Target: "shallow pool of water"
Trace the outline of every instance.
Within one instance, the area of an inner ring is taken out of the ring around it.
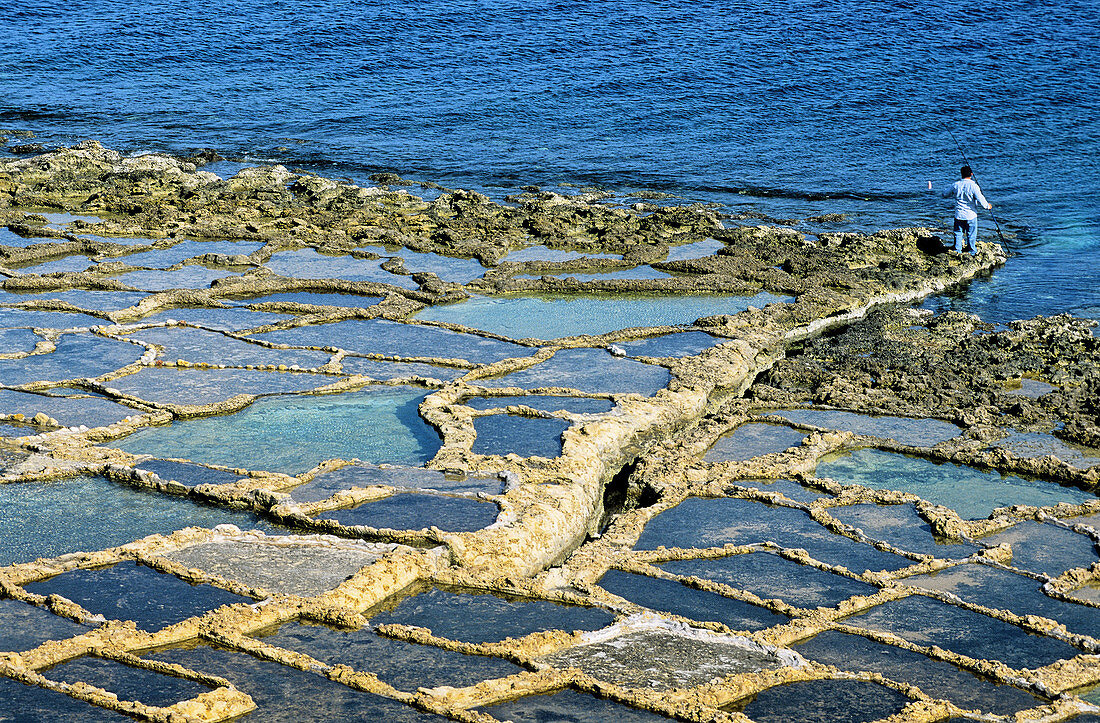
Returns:
[[[122,700],[140,701],[151,706],[166,707],[213,689],[190,679],[158,673],[144,668],[127,665],[116,661],[88,655],[80,657],[40,671],[49,680],[71,684],[84,682],[114,693]]]
[[[88,215],[81,215],[64,212],[42,212],[37,215],[44,216],[47,220],[47,227],[59,230],[65,230],[67,226],[75,221],[83,221],[92,224],[98,223],[102,221],[100,217]]]
[[[667,386],[671,377],[667,368],[614,356],[605,350],[597,348],[560,349],[549,359],[533,366],[501,377],[479,380],[480,385],[488,387],[516,387],[528,389],[555,387],[569,388],[588,393],[634,393],[650,396]]]
[[[1049,455],[1053,455],[1064,462],[1079,469],[1087,469],[1100,463],[1100,450],[1067,443],[1050,434],[1017,432],[1013,431],[1008,436],[993,443],[993,447],[1008,449],[1017,456],[1031,458]]]
[[[965,709],[976,709],[1002,715],[1010,715],[1019,710],[1030,708],[1045,702],[1024,690],[981,677],[943,661],[935,660],[919,653],[876,642],[860,636],[834,631],[825,631],[813,637],[795,644],[794,649],[806,658],[852,672],[867,671],[880,674],[895,681],[918,686],[927,694],[935,698],[947,699]]]
[[[693,621],[704,622],[710,621],[723,623],[733,631],[756,631],[788,622],[788,617],[759,606],[706,591],[690,588],[676,581],[656,578],[613,570],[609,570],[597,584],[605,590],[651,610],[678,615]]]
[[[1057,386],[1043,381],[1027,378],[1023,378],[1019,380],[1018,386],[1007,386],[1009,393],[1031,398],[1038,398],[1049,392],[1058,388]]]
[[[441,716],[421,712],[388,698],[354,690],[314,672],[302,671],[276,662],[264,661],[246,654],[194,642],[184,646],[145,653],[147,658],[181,665],[189,669],[225,678],[253,699],[258,709],[233,720],[254,723],[327,723],[331,721],[384,721],[395,723],[446,723],[447,719]]]
[[[355,487],[366,487],[374,485],[383,485],[401,488],[472,494],[480,493],[497,494],[502,492],[504,483],[500,476],[492,473],[467,475],[446,473],[421,467],[407,467],[377,466],[364,463],[357,463],[319,474],[310,481],[290,490],[291,498],[296,502],[313,502],[327,499],[337,493]]]
[[[59,243],[64,240],[40,237],[23,237],[13,232],[5,226],[0,228],[0,244],[13,247],[22,248],[26,248],[34,244],[47,243]]]
[[[864,723],[881,719],[897,714],[908,704],[909,699],[899,692],[880,684],[853,680],[811,680],[772,687],[724,708],[727,710],[741,712],[757,723],[788,723],[796,720],[802,723]]]
[[[100,397],[89,395],[79,395],[63,396],[55,394],[20,392],[12,390],[0,390],[0,413],[12,415],[20,413],[31,420],[37,413],[44,413],[58,421],[63,427],[84,425],[94,427],[112,424],[132,415],[141,414],[141,410],[133,409]]]
[[[75,254],[31,265],[20,265],[15,267],[23,274],[34,274],[41,275],[62,272],[80,272],[97,265],[91,258],[82,254]]]
[[[793,422],[824,428],[851,431],[857,434],[889,438],[907,445],[928,447],[955,437],[962,431],[957,425],[937,419],[918,419],[889,416],[875,416],[835,410],[809,409],[789,409],[770,412]]]
[[[103,721],[113,723],[132,723],[133,718],[110,710],[79,701],[63,693],[31,685],[27,685],[6,677],[0,677],[0,701],[4,701],[5,708],[19,712],[20,720],[33,721]]]
[[[133,332],[127,338],[162,347],[159,358],[170,361],[181,359],[194,363],[220,364],[231,366],[260,365],[296,365],[307,369],[324,365],[332,356],[325,352],[293,349],[274,349],[216,332],[186,327],[154,327]]]
[[[66,302],[86,311],[101,312],[117,311],[137,304],[149,295],[142,292],[92,290],[86,289],[68,289],[61,291],[50,291],[34,293],[21,293],[13,296],[13,301],[23,301],[58,300]],[[95,324],[105,324],[110,322],[98,319]]]
[[[1089,537],[1054,525],[1025,520],[1002,532],[981,538],[982,542],[989,545],[1010,544],[1012,551],[1011,565],[1024,570],[1055,576],[1071,568],[1087,568],[1099,561],[1095,544]]]
[[[53,557],[72,552],[98,550],[119,545],[153,534],[166,534],[190,526],[212,528],[219,524],[230,523],[245,529],[254,528],[275,532],[274,526],[259,519],[251,512],[200,504],[178,496],[162,494],[111,482],[101,477],[78,477],[48,482],[21,482],[0,484],[0,526],[5,531],[0,540],[0,565],[31,561],[39,557]]]
[[[842,565],[859,574],[867,570],[897,570],[913,563],[908,559],[878,550],[871,546],[831,532],[813,520],[802,510],[766,504],[749,500],[722,498],[715,499],[689,498],[677,506],[659,515],[648,523],[635,548],[641,550],[651,550],[663,545],[667,547],[714,547],[732,543],[740,545],[772,541],[782,547],[805,549],[818,561],[834,565]]]
[[[273,302],[282,302],[351,308],[366,308],[372,306],[382,299],[377,296],[365,296],[343,293],[332,292],[332,293],[299,291],[268,294],[261,296],[240,299],[235,303],[255,304]]]
[[[468,654],[386,638],[369,629],[343,630],[321,625],[292,621],[273,630],[263,631],[255,636],[269,644],[304,653],[328,665],[344,664],[355,670],[371,672],[397,689],[413,692],[419,687],[446,685],[454,687],[463,687],[521,672],[523,668],[499,658]]]
[[[475,259],[448,257],[433,253],[421,253],[403,249],[396,255],[403,259],[406,270],[411,273],[424,272],[430,272],[435,274],[445,281],[463,284],[483,276],[487,270]]]
[[[27,327],[66,329],[102,325],[110,322],[86,314],[65,312],[52,312],[31,310],[14,307],[0,307],[0,328]],[[15,301],[22,301],[18,297]]]
[[[713,559],[680,560],[662,563],[658,566],[670,573],[707,579],[753,593],[763,599],[776,598],[800,608],[832,607],[854,595],[873,595],[878,589],[862,582],[787,560],[776,555],[760,552]]]
[[[67,639],[87,632],[93,628],[54,614],[43,608],[16,600],[0,598],[0,650],[18,652],[30,650],[37,647],[46,641]]]
[[[339,377],[324,374],[234,369],[225,370],[166,367],[145,367],[134,373],[108,381],[107,386],[145,401],[166,404],[209,404],[227,400],[239,394],[257,395],[290,393],[308,391],[334,383]]]
[[[711,463],[730,461],[741,461],[768,454],[784,451],[791,447],[800,445],[805,436],[803,432],[785,426],[762,423],[746,423],[720,437],[704,455],[704,461]]]
[[[242,476],[232,472],[213,468],[197,464],[155,459],[145,459],[136,464],[135,468],[141,471],[150,472],[165,481],[174,481],[191,487],[201,484],[227,484],[237,482]]]
[[[995,609],[1009,610],[1020,615],[1034,614],[1053,619],[1065,625],[1070,632],[1080,633],[1096,637],[1100,632],[1100,610],[1077,604],[1064,602],[1043,594],[1038,581],[1001,569],[979,564],[963,564],[935,573],[907,578],[901,581],[907,585],[954,594],[964,601]]]
[[[36,334],[30,329],[0,329],[0,349],[2,353],[9,354],[33,351],[35,347],[39,342],[44,341],[44,338]]]
[[[547,601],[436,587],[388,600],[376,611],[368,612],[372,625],[395,623],[429,628],[436,636],[467,642],[495,642],[507,638],[518,638],[537,632],[552,630],[574,631],[599,629],[613,622],[613,615],[601,609],[559,604]]]
[[[343,371],[348,374],[366,376],[376,380],[407,379],[413,377],[420,377],[445,381],[450,381],[469,373],[467,369],[412,362],[391,362],[379,361],[353,356],[345,356],[341,362]]]
[[[615,406],[610,400],[578,397],[558,396],[525,395],[523,396],[471,397],[463,399],[460,403],[473,409],[482,411],[510,406],[525,406],[545,412],[565,411],[574,414],[600,414],[608,412]]]
[[[464,532],[480,530],[496,521],[499,510],[496,504],[466,497],[407,493],[394,495],[348,508],[321,513],[317,518],[336,521],[345,526],[361,525],[378,529],[422,530],[433,526],[448,532]]]
[[[484,455],[501,455],[516,454],[522,457],[538,456],[552,459],[561,455],[563,447],[562,434],[571,424],[567,421],[555,418],[538,418],[507,414],[498,414],[474,418],[473,423],[477,435],[472,447],[472,453]]]
[[[200,265],[187,265],[175,270],[137,270],[111,277],[119,282],[135,288],[147,291],[163,291],[171,289],[197,289],[210,287],[215,280],[236,275],[228,270],[210,269]]]
[[[1066,502],[1079,504],[1096,496],[1080,489],[1042,480],[1031,480],[949,463],[939,463],[929,460],[871,449],[862,449],[826,456],[818,463],[816,475],[848,484],[858,484],[869,488],[898,490],[913,493],[930,502],[951,507],[964,519],[986,518],[995,508],[1017,504],[1045,506]]]
[[[158,322],[169,320],[183,321],[213,329],[225,331],[238,331],[255,328],[292,318],[290,314],[278,314],[242,308],[171,308],[148,315],[141,321]]]
[[[135,362],[142,356],[144,350],[141,346],[85,333],[63,335],[57,339],[55,351],[21,358],[0,360],[0,383],[8,385],[20,385],[35,381],[60,381],[88,377],[97,377]]]
[[[867,503],[829,509],[828,513],[839,521],[862,530],[867,536],[877,541],[885,542],[908,552],[933,555],[937,557],[960,558],[977,552],[980,548],[974,544],[939,537],[934,535],[928,522],[921,518],[912,504],[894,505],[879,505]]]
[[[223,605],[238,603],[252,603],[251,599],[231,593],[211,585],[194,585],[169,574],[159,572],[150,567],[132,562],[122,562],[106,568],[72,570],[44,580],[23,585],[26,591],[42,595],[58,594],[78,604],[90,613],[117,620],[133,620],[141,629],[151,632],[194,616],[198,616]]]
[[[622,257],[614,254],[583,254],[579,252],[559,249],[551,249],[544,245],[536,245],[510,252],[502,261],[512,262],[541,261],[559,262],[587,258],[595,259],[620,258]]]
[[[614,721],[624,723],[666,723],[670,720],[662,715],[629,707],[613,701],[570,690],[527,696],[518,699],[474,709],[489,714],[499,720],[508,720],[517,723],[541,723],[545,721],[576,721],[581,722]]]
[[[350,256],[336,256],[319,253],[311,248],[302,250],[281,251],[273,255],[264,265],[275,273],[285,277],[308,279],[341,279],[349,281],[366,281],[389,284],[408,289],[415,289],[419,287],[410,277],[393,274],[381,268],[384,259],[357,259]]]
[[[269,342],[300,346],[314,346],[340,348],[360,354],[377,354],[400,357],[459,358],[475,363],[490,363],[511,357],[530,356],[536,349],[470,334],[463,334],[440,328],[382,320],[361,320],[357,319],[327,324],[314,325],[274,331],[256,336]]]
[[[1028,634],[1020,628],[1000,620],[919,595],[913,595],[903,599],[885,603],[864,613],[845,618],[841,622],[862,628],[892,633],[914,644],[925,646],[935,645],[977,659],[997,659],[1015,668],[1034,668],[1044,666],[1060,659],[1072,658],[1082,652],[1063,641],[1048,637]],[[927,624],[932,620],[937,621],[933,627]]]
[[[725,247],[725,244],[721,241],[709,238],[702,241],[671,247],[665,261],[685,260],[706,257],[714,254],[719,250]]]
[[[689,324],[702,317],[720,314],[736,314],[752,306],[759,307],[791,299],[762,292],[752,297],[701,295],[690,296],[556,295],[489,297],[476,297],[453,304],[430,307],[415,315],[422,320],[443,321],[492,332],[517,339],[529,338],[550,339],[586,334],[595,335],[626,328]]]
[[[430,460],[439,449],[440,443],[437,433],[418,416],[417,408],[427,394],[422,390],[405,387],[375,387],[341,394],[265,397],[237,414],[181,421],[140,431],[112,445],[131,453],[196,461],[236,468],[279,471],[294,475],[304,472],[326,459],[339,458],[349,460],[357,458],[374,463],[420,465]]]
[[[616,342],[615,346],[622,348],[630,356],[667,357],[679,358],[698,354],[728,340],[720,337],[716,337],[701,331],[685,331],[632,341]]]
[[[585,273],[573,272],[557,272],[550,274],[521,274],[514,277],[521,279],[537,279],[547,276],[564,279],[571,278],[581,282],[604,280],[638,280],[667,278],[672,277],[669,273],[655,269],[649,266],[639,266],[633,268],[602,272]]]
[[[115,259],[131,266],[158,268],[164,269],[187,260],[208,254],[219,254],[228,256],[247,255],[264,247],[262,242],[222,240],[201,241],[197,240],[183,240],[169,247],[134,253],[118,257]]]

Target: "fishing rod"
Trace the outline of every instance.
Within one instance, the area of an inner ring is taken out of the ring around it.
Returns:
[[[966,166],[970,167],[972,176],[977,184],[976,176],[973,172],[973,167],[970,163],[966,154],[963,150],[952,130],[946,126],[944,126],[951,136],[959,152],[963,159]],[[1009,250],[1009,246],[1003,235],[998,221],[991,207],[989,210],[998,232],[998,234],[1003,246]]]

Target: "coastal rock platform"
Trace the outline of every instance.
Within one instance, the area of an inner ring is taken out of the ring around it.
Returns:
[[[189,161],[155,154],[129,158],[93,143],[0,163],[0,521],[0,678],[36,695],[58,695],[148,721],[223,721],[255,710],[263,720],[372,716],[387,719],[485,721],[549,711],[584,719],[742,721],[782,714],[783,699],[830,700],[848,720],[1070,720],[1100,702],[1100,522],[1100,342],[1084,320],[1042,317],[996,328],[964,314],[920,312],[911,304],[992,271],[1006,260],[1001,247],[983,242],[976,257],[951,254],[928,228],[807,236],[787,227],[726,227],[709,207],[616,203],[599,193],[526,193],[499,204],[480,194],[425,185],[420,198],[398,177],[367,188],[278,167],[247,168],[224,180]],[[194,685],[167,701],[150,692],[180,679]]]

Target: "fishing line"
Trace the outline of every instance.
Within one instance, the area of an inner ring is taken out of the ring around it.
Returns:
[[[977,184],[977,178],[973,171],[973,167],[958,141],[954,133],[945,124],[944,128],[948,131],[963,159],[966,166],[970,167],[972,177]],[[1009,250],[1009,245],[1005,239],[996,216],[991,207],[989,211],[997,229],[998,234],[1003,246]]]

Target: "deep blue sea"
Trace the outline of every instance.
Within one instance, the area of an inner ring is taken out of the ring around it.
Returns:
[[[192,0],[43,1],[10,6],[0,27],[0,129],[33,131],[46,147],[92,138],[127,153],[213,148],[237,162],[272,162],[364,183],[373,171],[395,171],[408,178],[479,190],[499,199],[527,184],[552,189],[563,183],[594,186],[619,194],[648,190],[721,205],[723,211],[789,218],[846,213],[842,224],[799,223],[802,231],[949,224],[950,207],[925,191],[954,181],[962,161],[951,132],[968,157],[1014,254],[1005,268],[954,297],[929,301],[929,306],[969,310],[995,322],[1061,312],[1100,317],[1100,4],[1095,0],[1003,2],[982,5],[838,0],[764,2],[471,0],[342,3],[323,0],[209,3]],[[983,239],[999,240],[993,221],[984,216]]]

